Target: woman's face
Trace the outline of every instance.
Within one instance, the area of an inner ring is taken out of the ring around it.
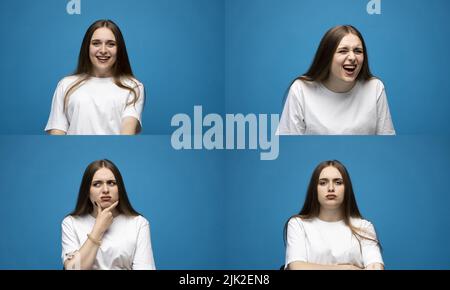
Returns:
[[[333,57],[329,77],[331,82],[346,83],[353,83],[356,79],[359,74],[364,61],[363,45],[359,37],[353,34],[347,34],[341,41],[338,46]]]
[[[89,54],[90,60],[93,66],[93,70],[94,76],[99,77],[108,77],[112,76],[112,68],[116,61],[117,55],[117,48],[116,39],[112,31],[109,28],[103,27],[96,30],[95,31],[91,39],[89,49]]]
[[[117,183],[114,175],[110,169],[106,168],[101,168],[97,171],[96,171],[93,177],[90,188],[90,199],[92,203],[96,202],[103,209],[110,206],[115,202],[119,200],[119,197]]]
[[[317,186],[318,198],[320,204],[322,208],[329,209],[338,209],[342,205],[344,198],[345,187],[342,176],[338,169],[332,166],[328,166],[322,170],[319,177],[319,181]]]

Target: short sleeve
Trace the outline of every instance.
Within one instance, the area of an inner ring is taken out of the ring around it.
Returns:
[[[380,81],[379,88],[380,92],[377,98],[377,130],[376,135],[395,135],[396,133],[393,124],[389,108],[386,94],[384,86]]]
[[[362,251],[362,255],[364,267],[366,267],[371,264],[377,263],[384,264],[381,253],[378,243],[372,240],[366,239],[362,239],[361,242]],[[377,240],[376,232],[373,226],[370,222],[366,222],[363,227],[364,235],[367,235],[371,239]]]
[[[299,218],[292,218],[288,223],[287,229],[286,250],[285,269],[291,263],[296,261],[301,262],[308,262],[307,256],[306,245],[306,236],[304,228]]]
[[[73,223],[73,219],[70,215],[63,220],[61,227],[62,225],[62,263],[64,264],[65,260],[69,258],[69,256],[73,254],[74,252],[78,251],[81,246],[75,233],[75,231]]]
[[[136,250],[134,255],[132,269],[135,270],[156,270],[153,254],[150,235],[150,228],[149,224],[147,220],[143,219],[143,221],[139,228],[137,240]]]
[[[306,129],[306,125],[304,119],[304,114],[303,95],[300,83],[302,81],[296,80],[290,88],[284,107],[278,128],[276,134],[279,135],[301,135],[305,134]]]
[[[53,96],[50,114],[46,127],[45,126],[45,131],[53,130],[54,129],[61,130],[67,132],[69,125],[64,109],[64,94],[65,94],[63,86],[63,81],[61,80],[58,84]]]
[[[130,92],[129,97],[127,101],[127,104],[122,115],[122,119],[126,117],[133,117],[138,120],[142,128],[142,113],[144,105],[145,99],[145,90],[143,84],[137,82],[138,85],[137,88],[138,98],[134,104],[133,103],[134,98],[134,94]]]

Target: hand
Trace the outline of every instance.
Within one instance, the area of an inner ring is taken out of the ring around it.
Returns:
[[[361,268],[352,264],[339,264],[340,268],[340,269],[345,270],[363,270],[363,268]]]
[[[110,206],[104,209],[100,208],[102,207],[97,204],[97,202],[94,202],[94,207],[97,214],[95,224],[91,234],[95,239],[101,240],[101,239],[103,235],[113,222],[113,217],[114,219],[112,212],[114,208],[118,205],[119,201],[117,201]]]

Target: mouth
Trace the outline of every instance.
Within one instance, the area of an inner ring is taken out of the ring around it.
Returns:
[[[356,65],[344,65],[343,68],[346,74],[350,76],[354,75],[355,72],[358,66]]]
[[[106,202],[111,201],[111,197],[101,197],[101,201],[104,202]]]
[[[105,63],[108,62],[111,57],[109,56],[96,56],[97,60],[101,63]]]
[[[337,198],[337,195],[332,194],[328,194],[327,196],[326,194],[326,198],[329,200],[333,200]]]

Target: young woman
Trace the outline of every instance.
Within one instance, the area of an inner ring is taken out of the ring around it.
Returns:
[[[364,40],[360,32],[352,26],[346,25],[335,27],[329,30],[322,39],[311,66],[305,74],[299,77],[292,83],[286,100],[278,129],[278,135],[395,135],[383,82],[373,76],[369,68],[367,51]]]
[[[79,54],[78,66],[74,74],[63,79],[59,82],[54,94],[49,119],[45,130],[48,134],[61,135],[65,134],[92,135],[138,134],[141,129],[141,116],[144,104],[144,86],[133,76],[123,36],[118,26],[110,20],[98,20],[89,27],[84,37]]]
[[[350,270],[365,269],[384,269],[384,265],[380,251],[380,245],[373,226],[369,221],[363,219],[358,209],[349,174],[344,166],[338,160],[321,162],[313,172],[308,188],[306,198],[302,209],[299,214],[291,217],[287,222],[284,229],[286,245],[286,254],[285,269],[346,269]]]
[[[91,163],[85,171],[82,180],[75,210],[62,221],[62,259],[65,269],[146,269],[151,270],[155,268],[151,244],[149,222],[133,209],[128,199],[122,177],[118,169],[110,160],[99,160]]]

